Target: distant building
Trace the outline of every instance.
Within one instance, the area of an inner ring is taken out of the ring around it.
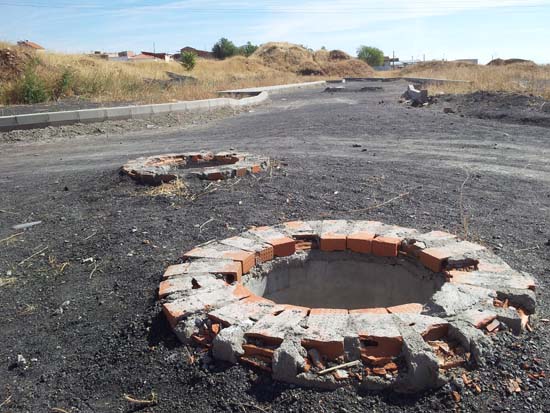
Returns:
[[[19,41],[17,42],[18,46],[32,49],[36,51],[44,51],[45,49],[41,46],[38,44],[28,40],[23,40],[25,41]]]
[[[185,47],[181,49],[181,52],[173,55],[173,59],[176,60],[180,60],[181,58],[181,53],[188,52],[190,52],[195,53],[198,57],[208,59],[213,59],[215,58],[212,52],[200,50],[196,49],[192,47]]]
[[[403,62],[401,62],[399,58],[393,58],[386,56],[384,58],[384,64],[381,66],[377,66],[373,67],[374,70],[379,71],[387,71],[395,69],[399,69],[403,67],[404,66]]]
[[[453,62],[468,63],[475,65],[478,65],[478,59],[455,59],[457,60],[453,60]]]
[[[173,60],[172,58],[173,54],[163,53],[157,53],[142,51],[140,55],[149,56],[156,60],[164,60],[165,62],[169,62]],[[134,58],[136,57],[135,55]]]

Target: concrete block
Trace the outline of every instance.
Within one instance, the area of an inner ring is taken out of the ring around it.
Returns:
[[[141,118],[146,118],[150,117],[153,113],[153,111],[151,105],[138,105],[140,106],[136,106],[130,107],[130,111],[132,118],[136,119]]]
[[[172,109],[172,104],[168,103],[166,104],[156,104],[150,105],[153,114],[161,114],[170,113]]]
[[[11,130],[16,128],[18,124],[17,125],[17,121],[16,116],[3,116],[1,117],[0,118],[0,130]]]
[[[108,120],[123,120],[130,119],[132,116],[131,111],[131,107],[127,106],[129,107],[119,107],[107,108],[105,109],[106,115]]]
[[[41,127],[49,125],[49,117],[50,113],[37,113],[35,114],[31,114],[17,115],[15,116],[16,120],[18,126],[25,127],[29,126],[36,127]]]
[[[59,125],[72,124],[78,122],[79,118],[78,117],[78,113],[75,111],[62,111],[58,112],[53,112],[49,113],[49,125]]]
[[[78,121],[84,123],[100,122],[106,120],[107,118],[106,110],[103,108],[99,108],[97,109],[85,109],[77,110],[78,117]]]

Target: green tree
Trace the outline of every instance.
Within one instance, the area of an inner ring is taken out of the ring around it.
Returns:
[[[357,50],[357,54],[358,58],[366,62],[371,66],[379,66],[383,65],[384,61],[384,55],[383,51],[375,47],[363,46],[362,44]]]
[[[253,45],[250,41],[244,45],[240,47],[239,48],[239,54],[243,55],[247,57],[251,56],[258,48],[258,46],[257,45]]]
[[[197,54],[193,52],[189,51],[183,51],[182,49],[181,54],[180,61],[181,63],[187,71],[191,71],[194,68],[196,64]]]
[[[226,38],[222,38],[212,47],[212,52],[216,58],[220,59],[224,59],[228,57],[234,56],[238,50],[234,43]]]

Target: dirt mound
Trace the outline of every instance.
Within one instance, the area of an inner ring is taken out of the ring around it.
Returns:
[[[514,64],[523,64],[531,66],[537,66],[536,63],[530,60],[521,59],[517,58],[513,58],[511,59],[494,59],[487,64],[489,66],[504,66]]]
[[[34,57],[33,53],[19,48],[2,48],[0,51],[0,81],[10,81],[15,80],[23,74],[27,65]]]
[[[278,70],[285,71],[297,72],[302,65],[309,63],[315,63],[313,57],[313,53],[302,46],[288,43],[274,42],[270,42],[261,46],[254,52],[253,56],[260,59],[264,64]]]
[[[264,64],[277,70],[293,72],[302,75],[346,76],[364,76],[371,75],[373,72],[369,65],[362,61],[353,58],[346,53],[340,50],[335,50],[329,51],[325,50],[311,51],[302,46],[288,43],[279,43],[271,42],[263,45],[252,55]]]

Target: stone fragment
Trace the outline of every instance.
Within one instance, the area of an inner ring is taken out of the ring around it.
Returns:
[[[217,359],[229,362],[235,364],[238,362],[238,357],[242,356],[244,353],[243,345],[245,341],[244,338],[244,331],[238,326],[231,326],[221,330],[221,332],[213,339],[212,348],[213,356]]]

